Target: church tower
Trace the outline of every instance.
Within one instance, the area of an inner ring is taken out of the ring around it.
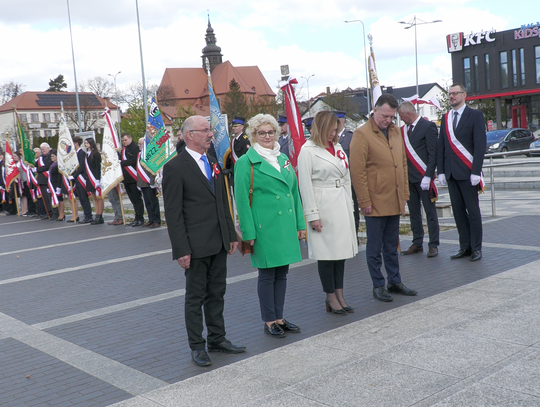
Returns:
[[[208,58],[210,69],[210,74],[216,66],[222,63],[222,59],[221,48],[216,45],[216,39],[213,28],[211,26],[210,21],[208,16],[208,26],[206,32],[205,40],[207,45],[202,49],[203,54],[201,58],[202,58],[202,66],[206,71],[206,67],[205,63],[207,57]]]

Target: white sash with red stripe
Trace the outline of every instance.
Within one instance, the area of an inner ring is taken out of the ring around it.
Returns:
[[[98,181],[95,177],[90,168],[88,162],[88,154],[85,158],[85,166],[88,177],[90,182],[93,186],[96,192],[96,197],[101,199],[102,198],[101,193],[101,187],[96,185],[98,185]]]
[[[70,184],[69,179],[64,175],[62,175],[62,180],[65,187],[68,192],[69,199],[70,201],[74,199],[73,190],[72,184]]]
[[[21,165],[23,169],[27,176],[27,180],[28,186],[31,189],[33,201],[37,201],[37,198],[41,198],[42,194],[37,180],[30,166],[22,161],[21,160]],[[34,185],[35,188],[31,188],[30,184]]]
[[[422,176],[425,177],[426,175],[427,166],[419,156],[412,146],[410,142],[409,138],[405,131],[405,124],[401,129],[402,134],[404,141],[405,149],[407,157]],[[430,189],[434,190],[435,197],[438,197],[438,190],[436,185],[435,185],[433,177],[429,177],[431,178],[430,185]]]
[[[463,163],[472,171],[473,159],[472,155],[459,141],[455,136],[453,128],[452,118],[450,113],[453,111],[446,112],[446,115],[444,121],[445,128],[448,140],[451,147],[454,152]],[[483,192],[485,185],[482,171],[480,174],[480,187]]]
[[[128,173],[132,176],[135,181],[137,180],[137,171],[131,166],[128,166],[124,167]],[[127,160],[126,152],[126,148],[125,146],[122,150],[122,160],[125,161]]]
[[[140,158],[141,153],[138,154],[137,163],[137,172],[138,174],[144,182],[150,185],[151,181],[151,179],[144,169],[141,163]]]
[[[47,178],[47,182],[48,188],[50,192],[51,198],[51,203],[53,208],[54,208],[58,207],[59,203],[58,197],[57,197],[55,188],[54,188],[51,180],[50,177],[49,171],[44,172],[44,173]]]

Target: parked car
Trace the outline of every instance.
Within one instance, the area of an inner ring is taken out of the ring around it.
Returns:
[[[540,149],[540,138],[538,139],[537,139],[531,143],[530,144],[529,148],[532,149]],[[540,156],[540,151],[536,152],[531,152],[530,151],[529,156]]]
[[[535,137],[531,131],[521,128],[517,128],[513,129],[508,129],[488,131],[486,134],[487,140],[486,153],[491,153],[504,152],[528,149],[530,144],[535,140]]]

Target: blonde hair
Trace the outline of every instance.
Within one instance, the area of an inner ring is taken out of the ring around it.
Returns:
[[[261,113],[251,118],[247,123],[247,127],[246,132],[250,140],[251,144],[257,143],[256,135],[258,128],[262,126],[267,124],[271,125],[275,133],[274,138],[275,142],[279,136],[280,132],[280,127],[276,119],[272,115],[266,114]]]
[[[315,116],[312,125],[310,133],[311,133],[311,140],[317,145],[326,149],[328,145],[328,135],[335,129],[339,128],[339,120],[333,111],[319,111]],[[333,140],[332,140],[335,145],[338,141],[338,133],[337,130]]]

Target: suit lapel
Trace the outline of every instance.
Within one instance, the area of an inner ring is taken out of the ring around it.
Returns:
[[[247,153],[250,160],[253,164],[260,163],[259,171],[282,182],[286,182],[281,172],[277,170],[265,160],[252,148],[250,148]],[[278,162],[280,165],[280,170],[283,166],[284,162],[280,155],[278,158]]]
[[[325,161],[333,165],[343,174],[344,169],[340,159],[331,155],[327,150],[321,147],[316,149],[316,156]],[[336,144],[334,147],[337,155],[337,151],[340,151],[340,147]]]
[[[467,121],[470,114],[470,109],[466,106],[459,121],[455,132],[458,133],[461,129],[465,122]]]

